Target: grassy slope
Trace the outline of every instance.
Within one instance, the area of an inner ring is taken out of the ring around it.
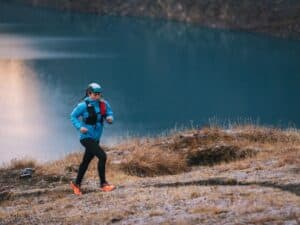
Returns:
[[[237,127],[230,130],[211,128],[185,131],[166,137],[130,140],[107,150],[109,155],[108,174],[109,181],[118,185],[118,189],[110,193],[103,193],[97,190],[98,180],[96,172],[96,160],[93,161],[86,175],[83,186],[84,195],[79,197],[73,195],[69,188],[68,181],[76,175],[75,170],[81,159],[81,153],[72,154],[61,160],[42,165],[29,161],[13,161],[10,166],[0,169],[0,224],[108,224],[112,223],[129,224],[279,224],[286,222],[296,224],[300,222],[300,133],[296,131],[286,131],[257,127]],[[19,180],[18,175],[18,169],[27,165],[35,165],[36,171],[32,179],[28,180]]]

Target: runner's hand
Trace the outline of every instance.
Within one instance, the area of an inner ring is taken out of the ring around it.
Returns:
[[[110,116],[106,118],[107,123],[111,124],[113,121],[112,116],[111,118]]]
[[[87,133],[88,131],[88,129],[84,127],[81,127],[80,130],[81,133]]]

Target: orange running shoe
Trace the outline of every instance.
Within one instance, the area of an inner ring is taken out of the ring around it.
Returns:
[[[106,192],[108,192],[113,191],[116,187],[115,186],[110,184],[106,182],[102,184],[101,185],[100,190]]]
[[[82,195],[82,193],[79,186],[74,183],[71,181],[70,185],[73,190],[75,195]]]

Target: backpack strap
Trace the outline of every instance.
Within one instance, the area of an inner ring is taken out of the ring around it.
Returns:
[[[107,115],[106,116],[107,110],[106,105],[104,101],[99,101],[99,106],[101,114],[101,118],[100,121],[103,125],[104,119],[105,119]]]
[[[97,122],[97,114],[96,114],[94,106],[92,106],[88,100],[85,100],[86,106],[87,108],[88,116],[85,120],[84,122],[87,124],[91,125],[95,125]]]

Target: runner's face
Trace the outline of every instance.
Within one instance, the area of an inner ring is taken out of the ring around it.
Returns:
[[[101,93],[93,93],[93,92],[89,94],[89,97],[93,100],[99,100],[101,96]]]

